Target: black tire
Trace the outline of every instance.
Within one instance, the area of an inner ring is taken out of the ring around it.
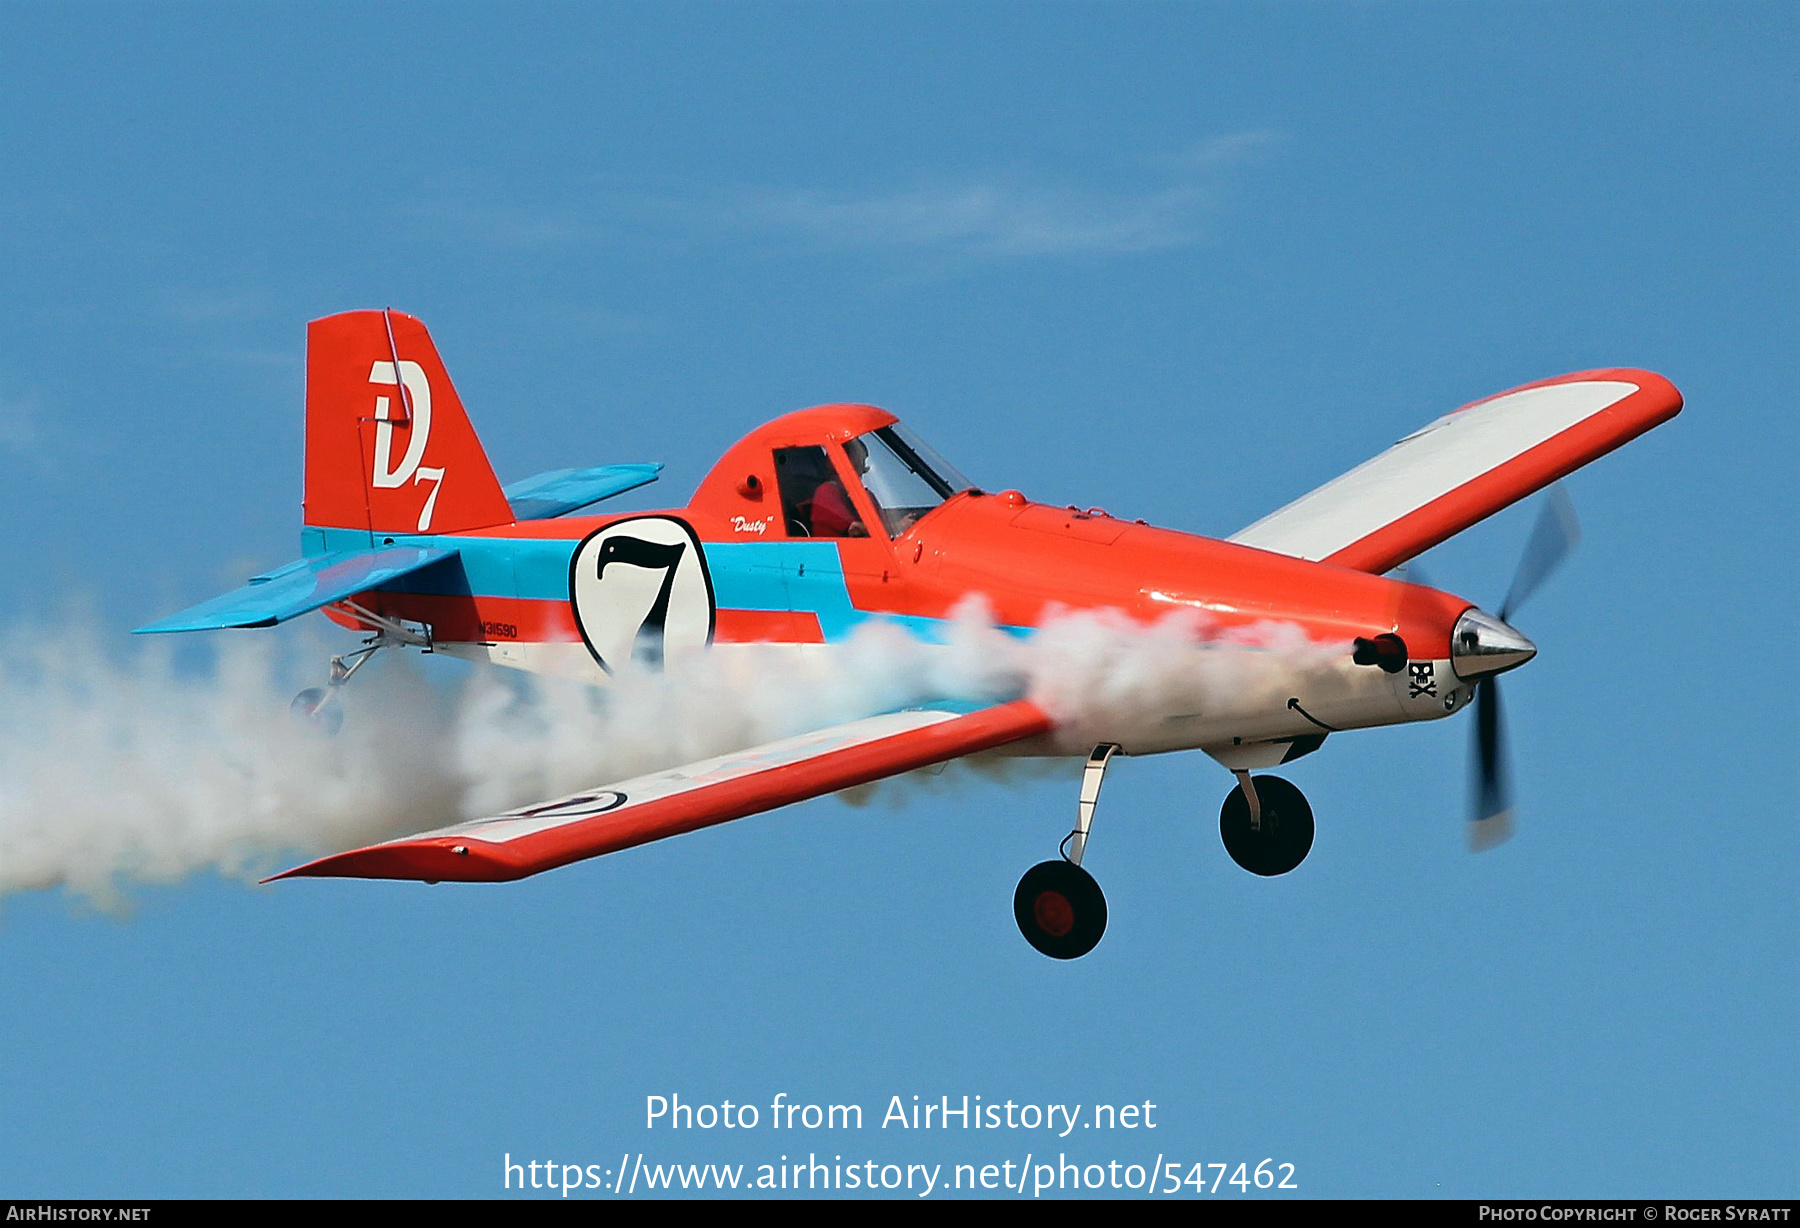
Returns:
[[[1260,829],[1253,830],[1250,823],[1250,808],[1241,786],[1234,788],[1224,801],[1220,818],[1221,839],[1233,860],[1242,868],[1260,876],[1275,876],[1287,873],[1299,866],[1312,847],[1315,831],[1312,809],[1299,789],[1283,778],[1265,775],[1253,777],[1261,807]]]
[[[1060,859],[1035,865],[1022,877],[1015,892],[1015,918],[1025,939],[1039,952],[1056,959],[1074,959],[1092,950],[1104,933],[1107,916],[1104,895],[1093,877],[1076,865]]]
[[[326,688],[315,688],[305,689],[296,695],[289,706],[291,715],[316,734],[323,737],[336,737],[343,723],[344,715],[335,698]]]

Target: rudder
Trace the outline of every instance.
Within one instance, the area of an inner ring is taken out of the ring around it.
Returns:
[[[376,534],[454,533],[511,523],[514,516],[424,324],[415,318],[396,311],[366,310],[342,313],[311,322],[308,327],[306,398],[304,523],[309,526],[361,529]]]

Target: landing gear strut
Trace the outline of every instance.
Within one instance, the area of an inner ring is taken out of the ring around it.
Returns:
[[[365,640],[361,649],[331,657],[327,686],[306,688],[296,694],[290,704],[290,715],[323,737],[333,737],[340,731],[345,716],[337,700],[337,691],[382,648],[394,646],[415,646],[430,652],[431,644],[429,627],[422,632],[366,610],[350,602],[344,602],[346,609],[377,630]]]
[[[1086,764],[1079,800],[1077,825],[1063,841],[1063,859],[1036,864],[1023,877],[1016,888],[1014,903],[1015,918],[1025,939],[1039,952],[1056,959],[1074,959],[1092,950],[1104,933],[1107,916],[1104,895],[1094,878],[1080,866],[1107,766],[1119,747],[1111,743],[1096,745]]]
[[[1314,840],[1314,822],[1311,809],[1300,789],[1280,777],[1265,775],[1252,779],[1246,770],[1235,771],[1240,783],[1227,797],[1221,810],[1220,825],[1222,841],[1233,860],[1244,869],[1261,876],[1276,876],[1293,870],[1306,858]]]

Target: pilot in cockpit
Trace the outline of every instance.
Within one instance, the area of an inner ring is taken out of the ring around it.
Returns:
[[[775,459],[787,528],[790,535],[805,537],[860,537],[869,535],[867,527],[823,447],[795,447],[776,450]],[[867,464],[866,448],[854,439],[845,446],[860,476]]]
[[[897,422],[845,442],[842,448],[859,484],[881,518],[877,527],[892,539],[907,532],[921,518],[952,495],[971,488],[970,483]],[[776,448],[775,462],[788,534],[803,537],[867,537],[871,533],[838,470],[833,467],[823,446]]]
[[[859,537],[868,535],[868,531],[842,482],[834,474],[824,478],[814,492],[811,502],[811,530],[814,535],[829,537]],[[854,439],[844,443],[844,450],[859,480],[868,472],[868,449],[860,440]]]

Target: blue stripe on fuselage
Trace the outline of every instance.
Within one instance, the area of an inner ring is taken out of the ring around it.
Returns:
[[[875,617],[904,628],[916,637],[936,643],[946,639],[948,620],[864,611],[853,606],[844,578],[838,547],[831,542],[704,543],[704,548],[717,606],[726,609],[813,612],[828,643],[844,639],[861,623]],[[580,539],[551,539],[427,534],[393,535],[392,545],[455,549],[462,569],[449,565],[394,582],[386,591],[564,601],[569,600],[569,566]],[[302,531],[302,549],[309,556],[331,550],[368,550],[370,535],[362,530],[309,527]],[[1006,628],[1017,634],[1029,634],[1029,629]]]

